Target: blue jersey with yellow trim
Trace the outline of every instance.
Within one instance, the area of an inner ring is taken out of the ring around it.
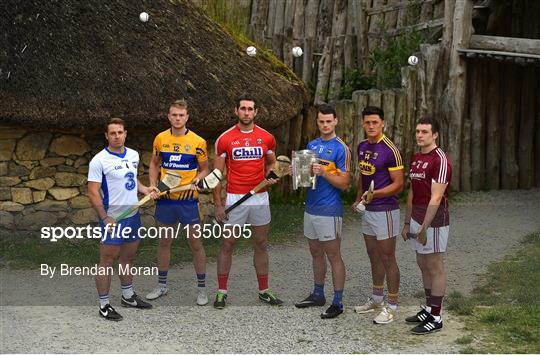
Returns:
[[[351,156],[351,151],[343,141],[338,137],[334,137],[329,140],[325,140],[318,138],[308,143],[307,148],[317,154],[318,161],[326,172],[333,175],[339,172],[350,172]],[[306,207],[306,212],[314,215],[329,216],[343,216],[343,207],[341,199],[341,190],[333,186],[323,177],[317,177],[316,189],[308,188],[307,192]]]
[[[198,172],[199,162],[203,162],[208,160],[206,140],[189,130],[183,135],[175,137],[169,129],[158,134],[154,140],[153,149],[153,154],[161,157],[161,177],[168,171],[175,172],[181,176],[181,186],[191,184]],[[189,200],[196,199],[198,195],[197,191],[190,190],[169,194],[164,197],[174,200]]]

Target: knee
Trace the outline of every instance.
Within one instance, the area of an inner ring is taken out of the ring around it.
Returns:
[[[331,264],[333,265],[337,263],[341,263],[342,261],[341,254],[338,250],[337,252],[326,252],[327,257]]]
[[[380,253],[380,256],[382,261],[384,265],[389,266],[395,263],[396,261],[395,257],[395,253],[391,252],[389,253]]]
[[[117,255],[113,254],[108,254],[104,255],[101,255],[100,260],[100,266],[108,267],[112,267]]]
[[[234,241],[232,241],[228,239],[224,239],[223,241],[220,249],[222,253],[227,254],[232,254],[234,247]]]
[[[170,248],[170,247],[172,244],[172,238],[161,238],[160,237],[158,246],[161,248]]]
[[[318,248],[316,248],[310,247],[310,252],[313,258],[316,259],[323,258],[324,256],[324,251],[322,249]]]
[[[266,240],[262,240],[260,241],[255,241],[253,245],[255,251],[258,252],[266,252],[267,250],[267,244]]]

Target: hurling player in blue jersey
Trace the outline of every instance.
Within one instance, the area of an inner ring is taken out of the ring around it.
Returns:
[[[107,129],[105,136],[109,145],[93,157],[89,165],[88,180],[88,195],[91,203],[99,218],[102,232],[100,248],[100,259],[99,266],[100,270],[111,270],[115,259],[119,257],[119,263],[126,271],[128,266],[133,264],[136,251],[140,241],[138,232],[141,225],[140,214],[137,210],[122,220],[116,221],[116,216],[120,215],[127,207],[135,205],[138,201],[137,191],[146,195],[151,194],[153,198],[157,198],[157,189],[145,186],[137,181],[137,169],[139,162],[139,154],[135,151],[124,146],[127,134],[124,121],[118,118],[112,118],[107,124]],[[107,271],[96,275],[95,279],[100,302],[99,315],[108,320],[118,321],[123,318],[109,303],[109,294],[112,272]],[[153,306],[139,298],[133,291],[133,275],[119,273],[122,290],[121,304],[125,307],[142,308],[150,308]]]
[[[349,187],[350,177],[351,151],[340,138],[336,136],[335,129],[338,122],[334,108],[327,105],[322,105],[318,107],[317,120],[317,125],[320,132],[320,137],[308,143],[307,148],[317,154],[318,162],[312,165],[312,173],[317,176],[316,189],[308,188],[307,193],[306,208],[304,216],[304,234],[308,239],[310,250],[313,260],[314,288],[312,293],[305,299],[294,305],[299,308],[322,306],[326,303],[324,287],[326,272],[326,258],[330,262],[334,289],[333,299],[329,308],[321,314],[321,318],[334,318],[343,313],[342,299],[345,280],[345,267],[340,251],[343,209],[341,198],[341,192]]]

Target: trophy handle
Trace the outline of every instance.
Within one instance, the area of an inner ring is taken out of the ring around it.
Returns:
[[[314,175],[311,178],[311,183],[312,181],[311,187],[312,189],[316,189],[316,185],[317,177],[318,176]],[[318,159],[316,158],[312,158],[311,164],[317,163],[318,161]]]
[[[292,168],[292,173],[293,171],[292,178],[293,190],[297,190],[298,189],[299,177],[297,171],[297,162],[298,158],[296,156],[295,151],[293,151],[292,154],[291,164]]]

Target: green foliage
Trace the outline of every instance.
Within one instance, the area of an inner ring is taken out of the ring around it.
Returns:
[[[359,69],[347,69],[345,72],[343,82],[339,96],[339,99],[352,99],[352,93],[357,90],[366,90],[375,87],[375,79],[369,76]]]
[[[482,335],[480,339],[460,352],[466,353],[490,352],[503,353],[540,353],[540,333],[537,328],[540,321],[540,302],[537,297],[540,290],[540,238],[540,231],[526,237],[523,242],[524,248],[516,255],[507,257],[502,261],[491,264],[480,285],[474,289],[471,297],[465,297],[455,292],[448,297],[448,309],[458,314],[467,315],[465,319],[467,329],[474,330],[475,334]],[[466,344],[462,338],[461,344]]]

